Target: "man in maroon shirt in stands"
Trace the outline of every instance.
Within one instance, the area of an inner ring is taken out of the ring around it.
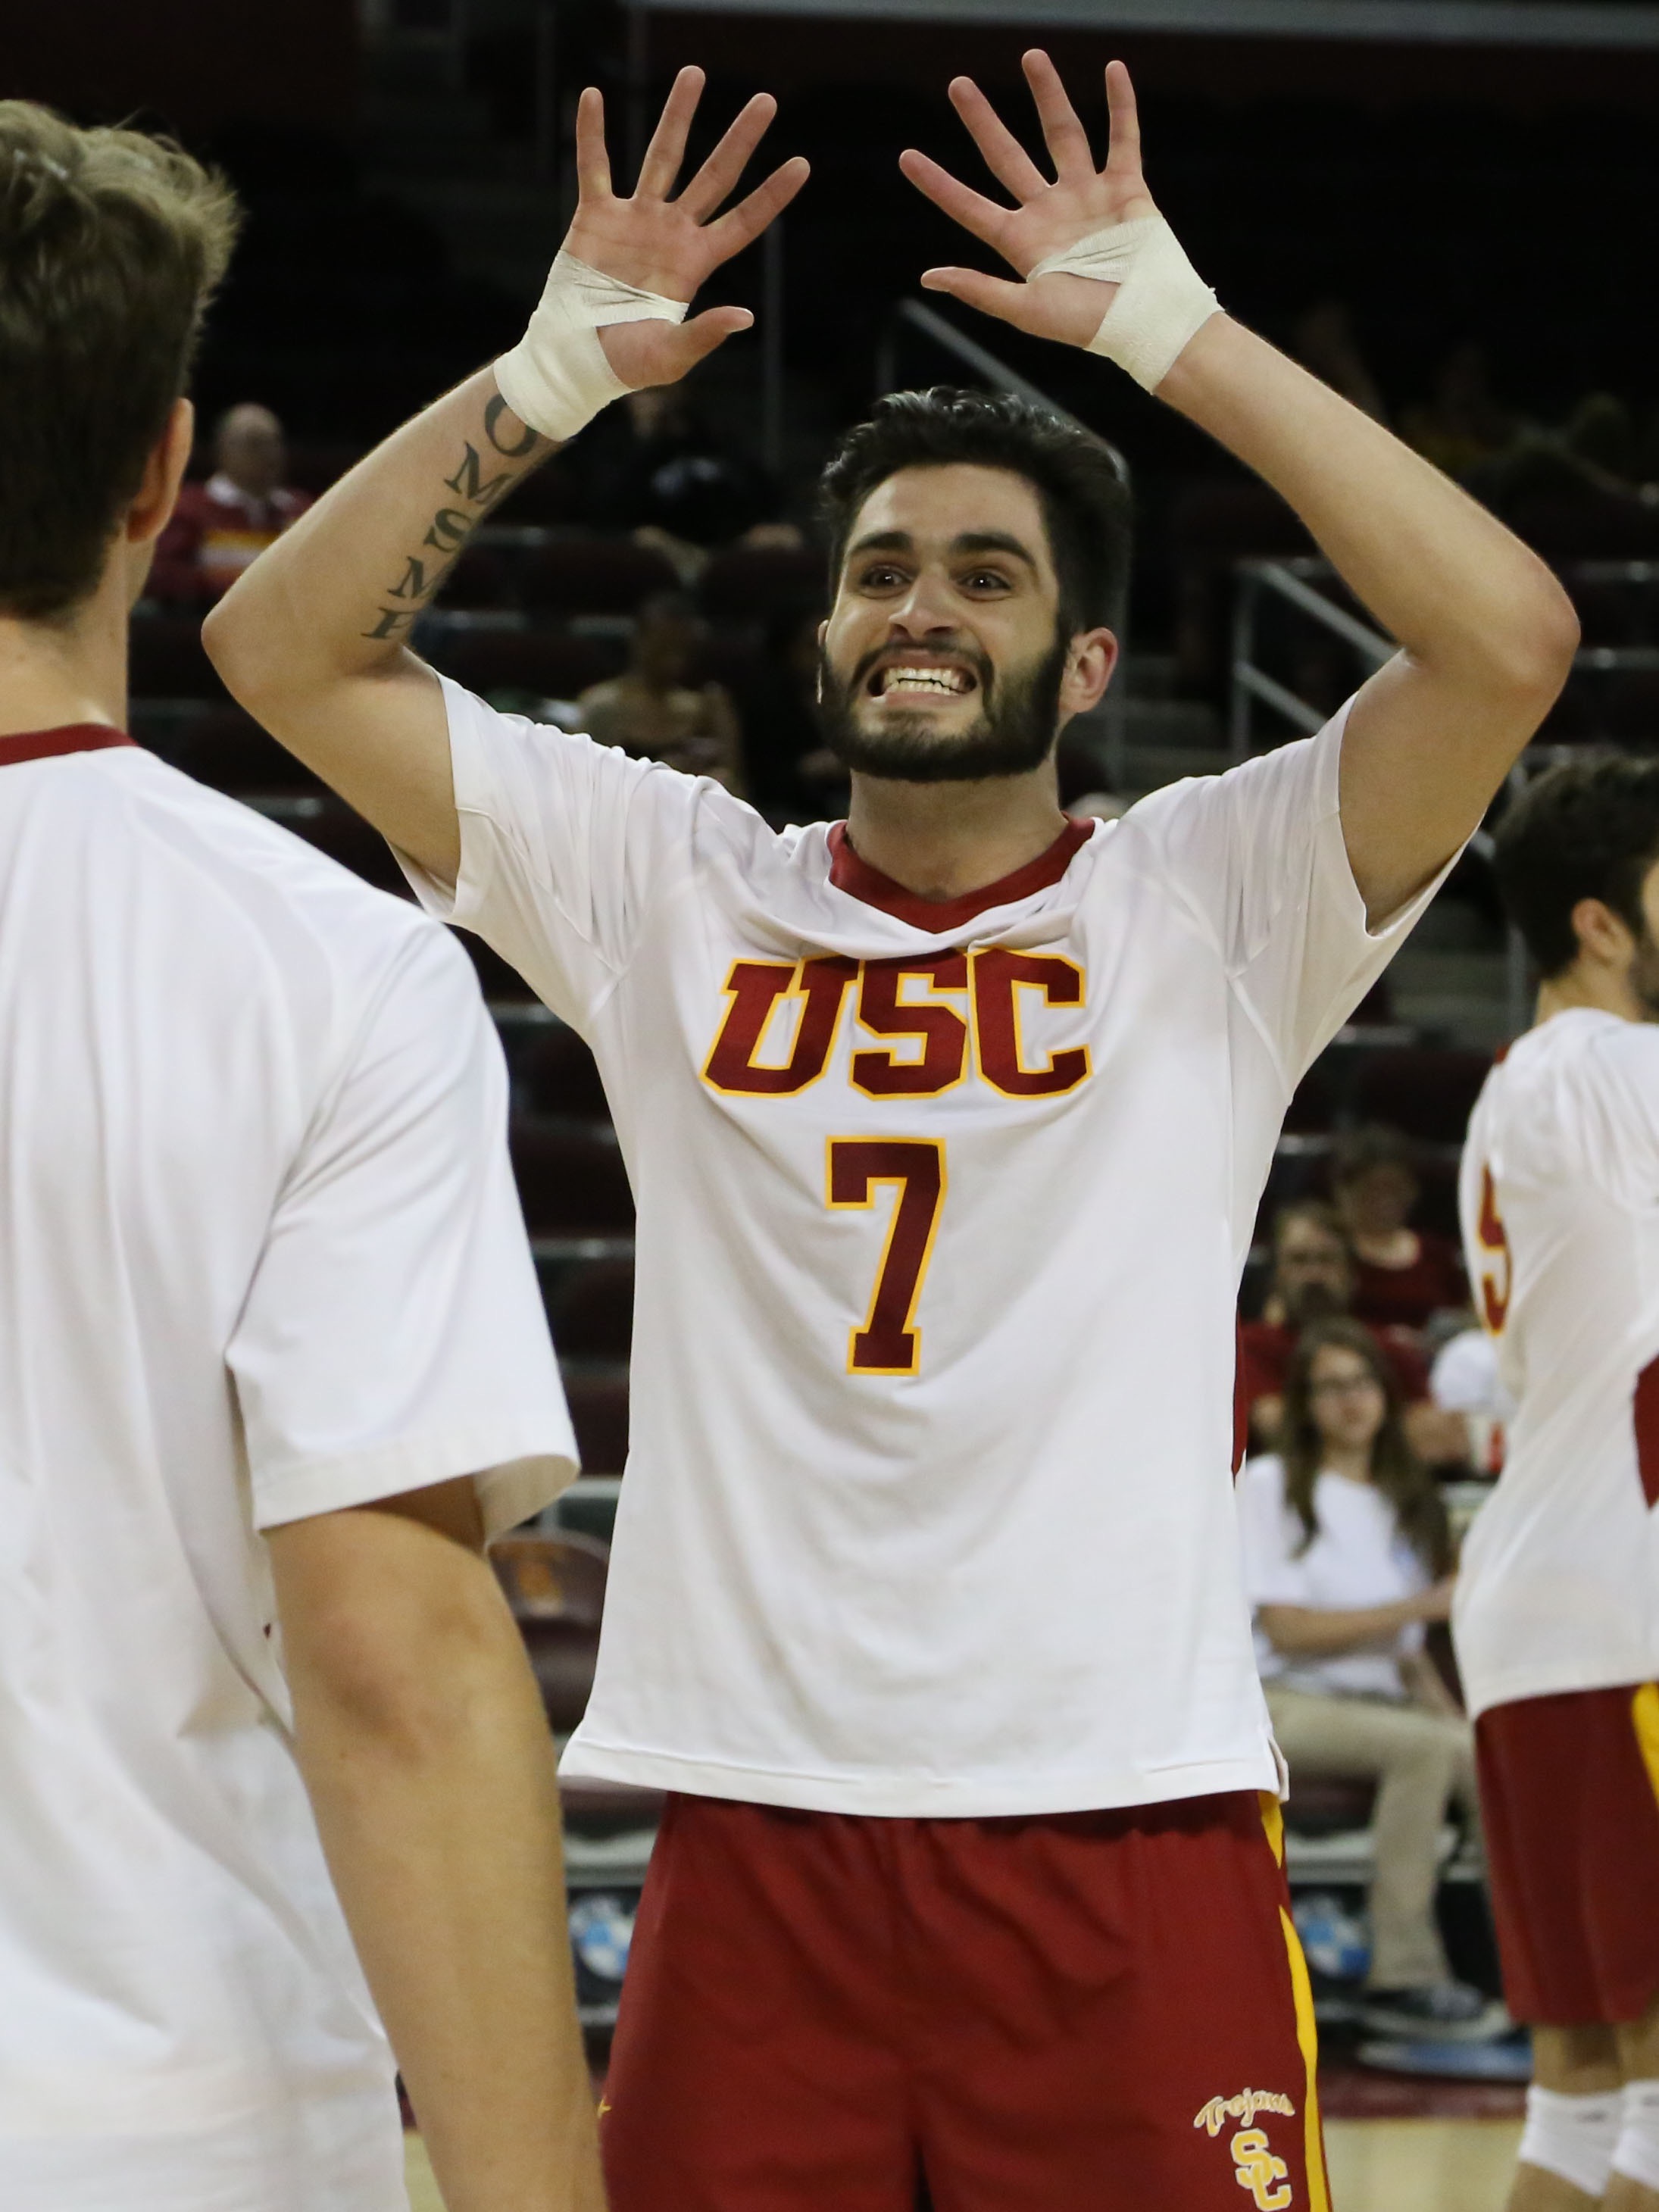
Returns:
[[[1376,1124],[1345,1133],[1336,1140],[1332,1169],[1333,1199],[1354,1255],[1354,1316],[1384,1332],[1395,1328],[1420,1329],[1437,1313],[1466,1307],[1469,1292],[1458,1249],[1451,1239],[1411,1225],[1410,1218],[1422,1190],[1407,1139],[1395,1128]]]
[[[283,485],[288,458],[283,426],[273,412],[251,401],[232,407],[218,420],[214,436],[215,473],[204,483],[186,483],[181,489],[175,513],[159,544],[149,589],[157,598],[189,602],[216,601],[249,563],[312,503],[310,495]]]
[[[1340,1218],[1329,1204],[1310,1199],[1284,1206],[1275,1217],[1273,1234],[1273,1273],[1260,1319],[1241,1323],[1236,1387],[1240,1435],[1248,1431],[1251,1451],[1272,1449],[1277,1428],[1285,1374],[1297,1336],[1313,1321],[1352,1315],[1355,1285],[1355,1258]],[[1407,1408],[1407,1428],[1414,1449],[1433,1465],[1465,1459],[1468,1443],[1460,1416],[1443,1414],[1430,1400],[1427,1364],[1407,1331],[1390,1328],[1373,1328],[1394,1369]]]

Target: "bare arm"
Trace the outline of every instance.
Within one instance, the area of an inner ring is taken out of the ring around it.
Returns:
[[[358,465],[247,569],[206,622],[204,641],[230,690],[268,729],[404,849],[442,879],[454,878],[460,846],[445,717],[437,679],[403,641],[473,531],[526,472],[557,449],[513,415],[486,368],[413,420]],[[789,161],[725,216],[717,215],[769,123],[776,104],[764,94],[750,100],[679,196],[670,200],[702,83],[702,72],[683,70],[672,91],[630,199],[612,193],[599,93],[584,92],[577,117],[580,198],[566,249],[607,275],[675,300],[690,300],[713,270],[757,237],[805,181],[805,162]],[[720,307],[679,325],[649,320],[615,325],[599,334],[611,368],[629,389],[677,381],[724,339],[753,320],[745,309]]]
[[[269,1535],[301,1765],[337,1888],[422,2130],[448,2212],[600,2212],[604,2203],[589,2078],[574,2008],[552,1747],[534,1680],[504,1601],[479,1550],[479,1516],[471,1480],[455,1481],[364,1509],[326,1514],[275,1528]]]
[[[1448,1618],[1452,1585],[1449,1578],[1408,1598],[1376,1607],[1359,1608],[1320,1608],[1269,1603],[1258,1607],[1257,1617],[1274,1649],[1284,1656],[1334,1656],[1390,1640],[1411,1623]]]
[[[1468,837],[1565,680],[1578,634],[1570,602],[1547,568],[1490,515],[1378,424],[1251,332],[1218,314],[1200,327],[1158,386],[1158,394],[1256,471],[1297,513],[1350,587],[1402,648],[1360,691],[1344,737],[1340,806],[1350,862],[1373,922],[1395,911]],[[929,197],[1021,273],[1100,228],[1157,213],[1143,178],[1133,94],[1121,63],[1106,70],[1112,139],[1107,166],[1097,173],[1086,135],[1047,55],[1032,52],[1024,61],[1056,178],[1044,177],[969,79],[953,82],[951,95],[991,169],[1018,203],[1011,210],[973,191],[919,152],[903,155],[904,173]],[[1036,334],[1087,348],[1117,287],[1060,272],[1017,284],[961,268],[930,270],[922,282]]]

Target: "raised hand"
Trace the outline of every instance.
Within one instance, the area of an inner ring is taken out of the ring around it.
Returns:
[[[809,173],[805,158],[792,158],[724,215],[718,214],[775,114],[776,102],[769,94],[757,94],[747,103],[679,196],[671,199],[705,80],[702,70],[688,66],[674,80],[630,198],[615,194],[605,143],[603,94],[591,86],[580,95],[575,123],[580,203],[565,243],[567,252],[613,278],[689,302],[711,273],[757,238],[799,192]],[[751,325],[749,310],[728,306],[708,310],[678,325],[658,321],[616,324],[601,330],[601,343],[615,374],[632,388],[677,381],[725,338]]]
[[[1128,72],[1121,62],[1111,62],[1104,73],[1109,120],[1109,152],[1103,168],[1097,169],[1088,137],[1049,56],[1034,48],[1022,58],[1054,175],[1046,177],[971,79],[958,76],[950,85],[950,97],[988,167],[1018,204],[1010,209],[975,191],[919,150],[906,150],[899,165],[908,179],[963,228],[998,252],[1025,280],[1036,264],[1094,232],[1158,213],[1142,176],[1137,110]],[[1093,279],[1057,273],[1017,283],[954,265],[926,270],[923,287],[950,294],[1031,334],[1087,347],[1118,288]]]

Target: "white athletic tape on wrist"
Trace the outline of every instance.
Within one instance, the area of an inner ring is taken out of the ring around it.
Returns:
[[[1605,2194],[1620,2131],[1621,2099],[1617,2091],[1591,2095],[1570,2095],[1531,2086],[1528,2092],[1526,2124],[1518,2154],[1521,2162],[1553,2173],[1597,2202]]]
[[[501,395],[520,419],[547,437],[567,441],[629,387],[615,374],[605,356],[598,331],[611,325],[651,319],[682,323],[689,306],[609,276],[562,249],[553,262],[544,290],[521,342],[494,364]]]
[[[1612,2162],[1612,2170],[1652,2191],[1659,2192],[1659,2080],[1647,2079],[1626,2083],[1623,2094],[1621,2126]]]
[[[1115,283],[1119,287],[1088,349],[1114,361],[1150,392],[1156,389],[1196,331],[1220,308],[1214,290],[1203,283],[1164,218],[1156,215],[1097,230],[1040,262],[1029,273],[1028,281],[1049,273],[1066,273]]]

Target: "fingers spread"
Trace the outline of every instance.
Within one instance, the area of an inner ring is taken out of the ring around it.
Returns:
[[[1048,182],[1014,135],[1004,124],[987,96],[970,78],[961,76],[952,80],[949,90],[951,101],[993,174],[1022,204],[1038,195]]]
[[[678,204],[696,222],[705,222],[735,186],[744,169],[776,113],[776,100],[768,94],[757,94],[747,102],[680,196]]]
[[[1031,307],[1030,295],[1026,286],[961,268],[939,267],[924,271],[920,280],[923,289],[946,293],[975,307],[1024,329],[1028,325]]]
[[[716,262],[726,260],[757,238],[798,194],[810,175],[810,165],[804,157],[793,156],[729,212],[708,227],[703,234],[714,251]]]
[[[1035,100],[1046,143],[1060,180],[1078,179],[1096,173],[1093,155],[1087,136],[1051,59],[1040,49],[1031,49],[1023,58],[1023,66]]]
[[[644,156],[635,189],[637,196],[663,198],[671,191],[683,160],[688,133],[705,83],[703,70],[690,65],[678,71]]]
[[[589,86],[580,95],[576,112],[575,132],[576,159],[580,194],[584,201],[608,198],[611,194],[611,176],[605,141],[604,98],[597,88]]]
[[[1011,212],[969,188],[928,156],[915,149],[907,149],[900,157],[900,168],[909,181],[966,229],[987,243],[997,248]]]
[[[1115,60],[1108,64],[1104,76],[1109,110],[1110,136],[1108,169],[1115,173],[1125,171],[1139,173],[1142,163],[1137,103],[1127,65]]]

